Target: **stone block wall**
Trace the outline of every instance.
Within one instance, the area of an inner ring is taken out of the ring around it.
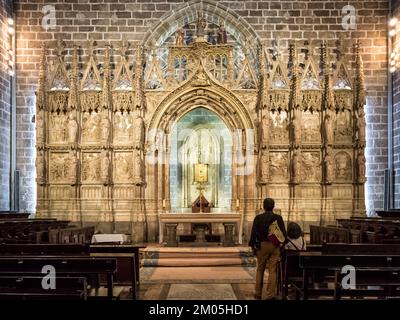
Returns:
[[[13,10],[12,1],[8,0],[0,0],[0,211],[10,209],[9,196],[10,168],[10,114],[11,110],[10,95],[10,77],[8,74],[8,62],[6,61],[7,53],[9,46],[8,23],[7,19],[10,18]]]
[[[69,48],[72,42],[85,45],[87,40],[94,39],[100,46],[105,43],[118,44],[123,40],[134,42],[140,42],[152,31],[153,27],[179,6],[189,6],[193,1],[145,0],[126,1],[120,0],[73,0],[69,1],[15,0],[17,16],[17,62],[18,82],[17,111],[18,133],[17,167],[22,173],[22,209],[35,211],[35,148],[33,116],[35,111],[35,94],[39,65],[40,44],[44,41],[51,47],[58,40],[63,40]],[[356,1],[351,2],[355,10],[355,29],[346,29],[342,22],[351,22],[350,17],[341,10],[350,2],[344,0],[330,1],[302,0],[266,1],[218,1],[213,4],[226,7],[248,22],[255,31],[261,40],[270,41],[274,39],[285,40],[328,40],[333,44],[339,37],[349,41],[361,40],[365,72],[365,81],[367,92],[367,134],[368,140],[366,152],[367,160],[367,175],[366,194],[368,210],[383,208],[384,172],[387,166],[387,21],[390,0]],[[349,53],[352,47],[346,46]],[[213,1],[203,0],[205,4]],[[54,13],[55,20],[50,19]]]
[[[393,73],[393,80],[392,84],[393,88],[393,152],[395,176],[394,204],[394,208],[400,208],[400,71],[398,70]],[[400,22],[400,1],[392,1],[392,8],[393,16],[398,18]],[[397,37],[396,45],[400,49],[400,33]]]

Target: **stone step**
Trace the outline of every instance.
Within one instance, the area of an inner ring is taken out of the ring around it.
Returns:
[[[217,257],[215,258],[204,258],[200,259],[196,258],[175,258],[153,259],[146,259],[142,260],[142,266],[145,267],[195,267],[218,266],[255,266],[255,258],[240,259],[242,258],[223,258]]]

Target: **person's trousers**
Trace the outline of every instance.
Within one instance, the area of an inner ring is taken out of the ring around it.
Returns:
[[[257,262],[256,285],[256,296],[261,297],[262,293],[264,279],[264,275],[266,267],[268,266],[268,272],[269,274],[267,283],[266,298],[267,299],[275,298],[277,290],[277,266],[279,262],[280,254],[280,248],[276,247],[270,242],[261,242],[261,246],[259,250],[256,251]]]

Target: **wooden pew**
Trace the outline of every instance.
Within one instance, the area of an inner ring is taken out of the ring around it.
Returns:
[[[11,244],[0,244],[0,256],[3,255],[14,256],[12,255],[21,256],[37,256],[41,255],[56,256],[88,256],[90,251],[89,245],[85,244],[29,244],[25,245]]]
[[[0,300],[87,300],[87,282],[85,277],[70,277],[66,278],[58,277],[56,279],[56,288],[53,290],[45,290],[42,286],[42,277],[12,276],[0,276]]]
[[[400,254],[400,245],[380,244],[350,244],[332,243],[327,244],[323,244],[320,251],[324,254],[376,254],[387,255]]]
[[[0,243],[35,243],[43,238],[47,238],[43,235],[49,232],[47,231],[52,228],[66,228],[70,221],[60,221],[53,219],[20,219],[18,220],[6,220],[0,221]]]
[[[86,244],[90,244],[93,235],[95,231],[95,226],[90,226],[88,227],[80,227],[53,229],[49,229],[49,243],[56,244],[69,243]]]
[[[50,265],[55,268],[57,277],[84,277],[93,276],[97,278],[99,274],[105,274],[107,281],[107,295],[108,299],[113,299],[113,281],[117,268],[117,259],[85,257],[54,257],[50,256],[32,257],[20,256],[22,257],[12,257],[0,256],[0,276],[24,276],[43,277],[42,270],[43,266]]]
[[[281,281],[280,279],[281,286],[280,290],[282,297],[285,301],[289,296],[289,287],[293,288],[296,295],[296,299],[300,298],[301,289],[303,280],[303,272],[299,265],[299,256],[302,251],[298,251],[284,250],[281,256],[280,263],[279,271],[280,269]],[[317,252],[321,251],[321,245],[307,245],[307,250],[303,252]]]
[[[328,243],[332,242],[339,243],[350,243],[357,240],[360,236],[360,232],[356,230],[352,230],[344,228],[329,226],[324,227],[322,226],[316,226],[310,225],[310,243],[313,244],[320,245],[324,243]]]
[[[90,247],[90,254],[134,254],[134,266],[129,266],[129,261],[122,255],[118,261],[121,265],[121,269],[119,273],[119,278],[122,282],[129,283],[129,282],[133,283],[132,293],[135,299],[139,291],[140,283],[140,249],[146,248],[146,246],[142,245],[93,245],[93,243]],[[133,281],[134,278],[137,281]],[[130,272],[128,271],[133,270]]]
[[[117,271],[115,275],[114,282],[117,284],[132,286],[132,297],[133,299],[137,298],[139,291],[140,279],[139,274],[140,270],[139,251],[140,248],[144,248],[144,246],[118,245],[94,245],[90,246],[87,244],[30,244],[26,245],[8,244],[0,244],[0,256],[23,256],[27,257],[48,256],[87,256],[109,258],[115,258],[117,261]]]
[[[389,271],[396,272],[400,272],[400,255],[396,254],[389,255],[386,253],[378,253],[380,252],[365,254],[344,254],[325,254],[321,252],[302,252],[299,254],[300,260],[299,267],[303,269],[303,285],[302,287],[303,299],[306,300],[311,296],[319,296],[328,295],[336,298],[341,295],[336,293],[338,290],[338,285],[340,278],[338,275],[344,266],[351,265],[355,267],[356,272],[360,270],[365,271],[380,271],[384,272]],[[320,271],[326,279],[327,274],[328,275],[335,278],[334,283],[335,289],[317,289],[309,287],[310,279],[314,277]],[[371,281],[369,285],[374,285],[374,281]],[[352,292],[346,292],[346,294],[350,294]]]
[[[0,220],[8,220],[13,219],[11,220],[20,219],[28,219],[30,214],[28,213],[18,213],[14,211],[0,211]]]

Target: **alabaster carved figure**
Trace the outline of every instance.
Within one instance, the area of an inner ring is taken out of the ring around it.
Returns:
[[[36,115],[35,121],[36,123],[36,136],[37,144],[42,144],[44,141],[44,128],[43,111],[38,111]]]
[[[116,115],[114,129],[115,131],[114,142],[118,144],[118,143],[122,142],[123,143],[132,143],[132,141],[134,133],[133,121],[133,117],[132,113],[128,113],[126,112],[122,113],[117,111]]]
[[[333,133],[333,127],[332,118],[330,114],[328,113],[326,113],[324,119],[324,135],[325,143],[330,144],[332,144],[334,140]]]
[[[108,112],[104,112],[104,113],[101,119],[101,135],[102,141],[103,143],[107,143],[109,141],[110,131],[110,121],[109,117]]]
[[[70,151],[67,157],[67,162],[69,166],[66,174],[67,174],[67,180],[74,184],[76,182],[77,174],[77,165],[78,161],[77,160],[77,156],[76,151]]]
[[[184,44],[184,42],[185,32],[183,28],[179,28],[176,32],[175,36],[176,38],[175,42],[176,46],[183,46]]]
[[[143,182],[143,162],[142,158],[141,153],[139,150],[135,150],[137,151],[134,151],[133,166],[133,182],[137,185],[141,185]]]
[[[270,144],[269,143],[269,132],[270,120],[268,115],[264,115],[262,118],[261,122],[259,124],[260,145],[261,146]]]
[[[333,157],[330,151],[328,149],[324,157],[325,175],[325,180],[327,183],[331,183],[334,179],[334,173],[335,165]]]
[[[44,152],[43,150],[39,150],[37,151],[36,160],[36,179],[37,183],[41,184],[43,183],[45,179],[44,178],[45,158]]]
[[[133,169],[132,160],[129,153],[118,153],[115,157],[115,180],[120,181],[128,181],[132,179],[133,177]]]
[[[318,181],[320,178],[320,168],[319,170],[320,162],[320,157],[318,153],[304,152],[306,153],[302,153],[302,181]]]
[[[358,112],[356,112],[356,116],[357,134],[357,139],[360,144],[363,144],[365,141],[365,129],[366,125],[365,118],[365,113],[363,108],[359,108]]]
[[[49,137],[51,142],[56,143],[62,143],[66,141],[67,139],[67,120],[66,116],[62,113],[58,114],[54,113],[51,116],[51,129],[49,133]]]
[[[365,176],[366,174],[366,160],[365,156],[364,151],[363,149],[359,149],[357,155],[357,159],[358,177],[358,182],[360,183],[364,183],[366,180]]]
[[[345,152],[340,152],[336,155],[335,160],[335,175],[336,179],[343,180],[351,180],[351,172],[352,168],[351,163],[351,159],[349,155]]]
[[[84,141],[89,141],[91,142],[98,141],[100,137],[101,131],[99,124],[100,119],[99,118],[99,114],[96,112],[91,112],[93,113],[89,113],[84,116],[83,121],[82,137]]]
[[[109,180],[110,161],[110,155],[108,151],[102,151],[101,156],[101,180],[102,180],[104,184],[108,184]]]
[[[301,141],[301,124],[300,120],[299,111],[297,110],[296,109],[293,113],[293,115],[292,120],[290,125],[292,133],[293,141],[293,142],[296,148],[297,147],[300,145]]]
[[[140,116],[139,112],[136,112],[134,117],[135,117],[133,121],[134,137],[134,147],[137,149],[141,149],[143,146],[145,139],[145,132],[144,121],[142,117]]]
[[[78,124],[76,119],[75,112],[73,111],[69,114],[68,119],[68,142],[72,144],[76,143],[77,139]]]
[[[286,180],[288,176],[288,157],[286,153],[278,152],[274,153],[270,153],[270,175],[271,179],[276,180]]]
[[[299,149],[295,148],[293,151],[291,166],[291,178],[292,182],[296,183],[299,181],[300,177],[300,168],[301,170],[300,161],[301,153]]]
[[[99,165],[99,154],[97,153],[95,154],[86,154],[84,158],[82,171],[83,173],[83,180],[86,181],[98,181],[99,179],[99,174],[100,170]]]
[[[269,164],[270,162],[269,157],[269,153],[267,149],[265,148],[261,150],[261,154],[259,168],[259,175],[260,173],[259,179],[260,183],[267,183],[269,178]]]
[[[352,136],[351,117],[350,111],[346,110],[338,113],[336,117],[334,133],[335,133],[335,140],[337,141],[341,141],[351,139]]]

